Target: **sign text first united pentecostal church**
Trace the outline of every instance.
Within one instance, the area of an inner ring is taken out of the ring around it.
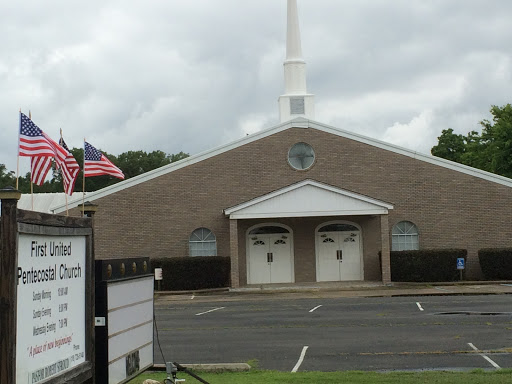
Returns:
[[[82,267],[79,262],[73,265],[65,263],[53,263],[41,269],[36,269],[32,266],[29,270],[25,270],[19,265],[17,274],[18,280],[18,284],[30,284],[60,280],[64,280],[77,278],[81,278],[83,273]],[[35,240],[31,240],[30,258],[61,257],[72,256],[72,242],[67,243],[51,241],[45,241],[41,244]]]

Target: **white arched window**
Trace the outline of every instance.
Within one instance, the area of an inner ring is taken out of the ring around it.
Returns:
[[[418,229],[416,225],[411,222],[407,221],[402,221],[393,226],[392,231],[392,251],[413,250],[419,250],[419,238]]]
[[[189,240],[189,248],[190,256],[217,256],[216,237],[210,229],[204,228],[198,228],[191,233]]]

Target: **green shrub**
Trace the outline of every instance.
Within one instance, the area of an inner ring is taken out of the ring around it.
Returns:
[[[463,258],[466,260],[467,254],[467,250],[461,249],[434,249],[430,250],[390,251],[391,265],[391,275],[392,281],[401,282],[433,282],[454,281],[460,279],[460,272],[456,267],[457,258]]]
[[[209,256],[207,257],[184,257],[151,259],[152,268],[162,268],[163,272],[163,279],[161,282],[161,290],[169,291],[192,290],[227,287],[230,287],[230,257]]]
[[[480,265],[485,279],[490,280],[512,280],[512,248],[494,248],[490,249],[481,249],[478,253]]]

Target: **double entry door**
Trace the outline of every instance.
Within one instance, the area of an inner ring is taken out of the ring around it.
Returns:
[[[318,254],[318,264],[317,281],[340,281],[361,280],[360,232],[356,231],[345,231],[343,232],[321,232],[317,233]]]
[[[290,234],[259,234],[256,236],[249,235],[249,265],[248,284],[281,283],[293,282],[293,275],[292,270],[293,266],[292,257],[291,238]]]

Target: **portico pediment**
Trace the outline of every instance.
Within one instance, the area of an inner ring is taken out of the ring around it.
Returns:
[[[225,209],[224,213],[231,219],[244,219],[290,217],[338,216],[357,215],[379,215],[386,214],[393,208],[391,204],[369,197],[335,187],[312,180],[305,180],[288,186],[235,206]]]

